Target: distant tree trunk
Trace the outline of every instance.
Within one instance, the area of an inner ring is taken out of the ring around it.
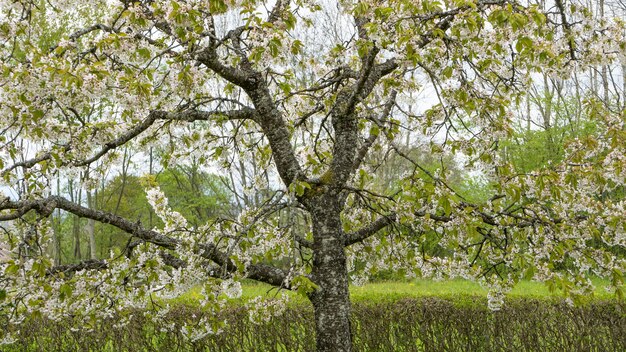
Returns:
[[[531,131],[531,120],[532,122],[531,115],[531,105],[530,103],[531,97],[529,93],[526,96],[526,120],[527,124],[526,127],[526,131],[529,132]]]
[[[61,243],[60,238],[61,214],[60,209],[58,209],[52,213],[51,217],[52,223],[52,229],[53,255],[54,265],[61,265]],[[60,195],[60,179],[57,175],[57,195]]]
[[[128,175],[128,171],[130,166],[131,157],[129,154],[128,148],[125,148],[124,151],[122,163],[121,178],[121,185],[120,189],[115,208],[113,213],[118,216],[118,214],[122,199],[123,199],[127,182]],[[113,246],[113,241],[112,243],[113,236],[108,236],[109,241],[108,242],[107,250],[110,250]]]
[[[603,98],[604,104],[608,105],[610,104],[609,93],[609,83],[607,71],[608,68],[607,65],[602,65],[601,70],[601,74],[603,89]],[[603,22],[605,16],[604,5],[604,0],[599,0],[598,6],[599,8],[599,13],[600,21]]]
[[[154,160],[153,149],[154,148],[150,147],[149,152],[149,174],[152,175],[154,174],[153,165]],[[153,228],[153,211],[149,211],[148,214],[149,217],[148,222],[148,228]]]
[[[81,218],[77,215],[72,216],[73,221],[72,234],[73,234],[74,244],[73,254],[75,260],[81,260],[82,258],[81,252],[80,233],[80,222]],[[76,191],[76,187],[74,187],[74,182],[70,180],[68,187],[70,198],[72,202],[81,205],[81,199],[82,193],[80,186]]]
[[[87,231],[89,238],[90,255],[90,259],[97,259],[96,247],[95,230],[95,219],[88,219],[87,226]],[[92,191],[87,190],[87,203],[88,208],[92,209],[96,208],[94,199],[96,194],[92,195]],[[97,194],[95,190],[93,192]]]
[[[52,234],[53,255],[54,265],[61,265],[61,255],[60,232],[60,215],[52,216],[53,229]],[[56,212],[59,214],[61,212]]]
[[[623,85],[622,90],[623,88],[622,97],[622,109],[626,108],[626,63],[622,63],[621,67],[622,71],[622,75]]]

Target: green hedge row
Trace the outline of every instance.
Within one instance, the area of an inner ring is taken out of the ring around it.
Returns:
[[[573,307],[556,300],[520,298],[509,300],[499,312],[488,311],[485,298],[463,298],[459,300],[453,298],[425,297],[421,298],[403,298],[394,300],[358,301],[353,304],[353,326],[355,351],[626,351],[626,314],[621,306],[613,301],[593,301],[581,307]],[[312,311],[309,306],[291,305],[283,315],[261,325],[251,323],[245,310],[235,305],[222,313],[229,322],[222,334],[212,335],[191,344],[179,332],[163,333],[140,314],[135,314],[131,323],[123,329],[113,329],[112,322],[103,322],[94,332],[74,331],[72,322],[53,323],[40,320],[30,322],[20,327],[20,338],[14,345],[1,347],[2,351],[235,351],[313,351],[315,342]],[[203,314],[197,308],[179,305],[163,319],[164,324],[190,322]]]

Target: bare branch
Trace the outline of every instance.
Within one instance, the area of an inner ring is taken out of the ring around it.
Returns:
[[[478,206],[465,202],[461,202],[458,206],[459,212],[464,212],[469,209],[471,214],[481,219],[483,223],[496,227],[505,228],[525,228],[537,225],[552,225],[564,223],[568,219],[558,218],[551,218],[545,219],[538,217],[520,216],[509,213],[497,213],[497,215],[493,215],[483,211],[478,210]],[[451,222],[454,218],[454,214],[446,215],[441,215],[422,211],[418,211],[414,214],[419,217],[428,217],[438,222]],[[587,219],[587,216],[583,215],[576,215],[570,220],[577,221],[581,221]],[[498,217],[508,217],[514,219],[514,222],[504,222],[498,221]]]
[[[361,147],[358,151],[353,167],[353,172],[359,168],[366,156],[369,150],[376,140],[377,140],[378,134],[370,134]],[[374,121],[381,126],[388,118],[395,103],[397,95],[397,90],[392,90],[391,94],[384,107],[384,109],[378,121]]]

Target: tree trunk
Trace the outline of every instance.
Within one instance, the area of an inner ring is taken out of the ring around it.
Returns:
[[[96,247],[95,230],[95,220],[91,219],[88,219],[87,226],[87,231],[89,238],[90,255],[90,259],[97,259]],[[91,190],[87,190],[87,201],[89,209],[94,209],[96,208],[95,204],[94,197]]]
[[[327,208],[313,213],[313,227],[314,241],[313,248],[314,254],[312,276],[315,283],[318,287],[316,291],[310,295],[314,310],[316,329],[316,341],[317,351],[339,351],[344,352],[352,350],[352,339],[350,318],[351,314],[351,304],[349,295],[347,266],[341,222],[338,211]]]
[[[61,242],[60,238],[61,234],[61,214],[60,209],[56,209],[56,216],[52,212],[52,218],[51,216],[52,221],[53,233],[52,231],[53,251],[54,265],[56,266],[61,265]],[[57,174],[57,195],[60,195],[60,179]]]
[[[621,64],[622,72],[622,82],[623,86],[622,97],[622,104],[621,108],[623,109],[626,108],[626,62],[625,62]]]
[[[80,261],[82,258],[81,252],[80,235],[80,222],[81,218],[77,215],[74,215],[73,218],[72,231],[74,242],[74,248],[73,252],[74,256],[74,260]],[[71,180],[68,185],[68,189],[70,196],[70,200],[75,203],[79,205],[81,204],[81,199],[82,195],[80,186],[76,191],[74,185],[74,184]],[[74,192],[78,192],[75,194]]]
[[[53,229],[52,233],[53,253],[53,258],[55,266],[61,265],[61,258],[60,223],[60,212],[57,212],[57,216],[53,216],[52,219]]]

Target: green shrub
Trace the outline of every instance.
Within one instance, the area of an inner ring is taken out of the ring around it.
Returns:
[[[485,298],[477,296],[458,297],[421,297],[390,299],[357,300],[353,306],[353,332],[356,351],[626,351],[626,315],[619,304],[610,300],[595,300],[579,307],[571,307],[559,299],[516,298],[508,299],[501,311],[493,312],[488,309]],[[4,346],[1,351],[249,351],[313,351],[315,342],[312,307],[305,304],[289,305],[286,312],[268,323],[256,325],[250,322],[246,310],[240,305],[234,304],[222,312],[220,317],[229,321],[221,334],[209,336],[194,342],[187,341],[179,331],[164,333],[138,311],[128,326],[122,329],[113,329],[114,320],[101,322],[92,332],[71,331],[75,323],[69,320],[57,323],[35,318],[21,326],[17,343],[11,346]],[[177,305],[163,320],[163,324],[193,322],[206,313],[193,306]]]

